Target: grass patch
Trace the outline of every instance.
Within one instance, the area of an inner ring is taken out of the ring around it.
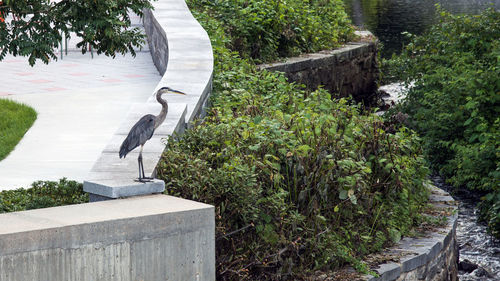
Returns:
[[[37,115],[36,111],[30,107],[7,99],[0,99],[0,161],[4,159],[11,152],[27,131],[32,125],[36,119]]]

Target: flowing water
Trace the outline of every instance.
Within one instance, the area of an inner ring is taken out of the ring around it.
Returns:
[[[436,176],[431,179],[435,185],[453,194],[454,199],[459,200],[459,213],[457,229],[457,241],[459,245],[459,258],[460,262],[468,261],[472,264],[480,266],[471,272],[459,271],[459,278],[463,281],[477,281],[500,280],[500,241],[487,234],[485,225],[477,222],[478,214],[475,206],[478,198],[474,198],[474,194],[468,193],[465,191],[460,193],[454,192],[453,188],[445,184],[441,177]]]
[[[362,29],[366,29],[370,31],[379,39],[383,46],[382,51],[382,57],[389,57],[394,53],[399,53],[402,47],[408,40],[404,33],[421,34],[427,30],[436,20],[436,3],[440,4],[443,9],[452,13],[477,14],[490,6],[500,11],[500,0],[344,0],[348,11],[351,16],[353,23]],[[463,281],[500,281],[500,241],[492,238],[486,231],[486,226],[477,222],[477,210],[475,206],[478,198],[472,199],[473,194],[461,194],[453,195],[460,203],[457,232],[457,239],[459,246],[460,263],[465,264],[468,260],[470,265],[477,265],[478,269],[468,272],[463,270],[459,271],[459,278]],[[385,90],[392,95],[385,98],[392,100],[396,98],[400,91],[401,86],[396,84]],[[434,184],[452,193],[450,187],[443,183],[442,179],[438,177],[433,177]]]
[[[344,0],[347,10],[351,16],[353,23],[360,28],[369,30],[379,39],[383,46],[382,53],[382,57],[389,57],[394,53],[399,53],[403,45],[408,42],[407,37],[401,33],[406,32],[413,34],[421,34],[431,25],[436,22],[436,4],[440,4],[443,9],[454,14],[477,14],[490,6],[500,10],[500,0]]]

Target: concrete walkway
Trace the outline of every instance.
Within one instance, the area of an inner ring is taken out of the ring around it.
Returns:
[[[114,59],[102,55],[92,58],[90,53],[83,55],[72,47],[76,44],[76,40],[69,42],[69,55],[47,65],[39,62],[33,68],[29,66],[27,59],[22,57],[6,57],[0,64],[0,85],[0,98],[7,98],[30,105],[38,112],[38,117],[33,126],[6,159],[0,161],[0,190],[12,189],[20,187],[29,187],[32,182],[38,180],[57,180],[63,177],[74,180],[82,181],[125,117],[133,104],[146,102],[161,78],[152,61],[147,44],[138,52],[135,58],[130,55],[123,56],[119,55]],[[134,24],[139,25],[139,18],[133,17]]]

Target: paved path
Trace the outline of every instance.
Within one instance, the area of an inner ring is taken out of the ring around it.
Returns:
[[[6,159],[0,161],[0,190],[27,187],[35,180],[57,180],[63,177],[79,181],[83,180],[133,104],[146,102],[161,78],[154,65],[146,45],[134,58],[130,55],[123,56],[119,55],[114,59],[102,55],[92,58],[90,53],[83,55],[72,47],[77,43],[71,40],[68,55],[48,65],[39,62],[32,68],[24,57],[6,57],[0,64],[0,98],[8,98],[31,105],[38,113],[38,117],[33,126]],[[139,25],[139,19],[134,17],[135,25]]]

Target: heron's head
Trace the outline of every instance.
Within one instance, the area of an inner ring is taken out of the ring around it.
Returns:
[[[160,95],[166,93],[170,93],[186,95],[185,93],[177,90],[172,89],[168,87],[164,87],[160,88],[157,92],[157,95]]]

